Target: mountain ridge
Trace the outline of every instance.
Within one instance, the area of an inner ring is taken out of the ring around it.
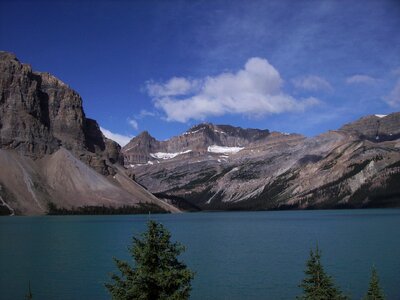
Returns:
[[[66,84],[49,73],[33,71],[29,65],[23,64],[12,54],[0,51],[0,166],[0,214],[37,215],[47,213],[49,204],[54,205],[62,211],[72,211],[95,206],[115,208],[154,205],[165,211],[176,212],[183,210],[241,210],[388,207],[400,206],[400,112],[384,115],[370,115],[314,137],[306,137],[299,134],[272,132],[267,129],[256,129],[203,123],[193,126],[183,133],[164,141],[158,141],[145,130],[122,148],[115,142],[104,137],[96,121],[85,116],[81,96]]]
[[[165,211],[180,211],[173,206],[157,198],[131,179],[122,167],[122,157],[119,144],[106,138],[102,133],[97,122],[86,117],[83,109],[82,100],[78,93],[63,82],[49,73],[33,71],[30,65],[21,63],[14,54],[0,51],[0,159],[2,168],[0,170],[0,212],[7,214],[35,215],[47,213],[50,204],[63,209],[72,209],[85,206],[102,206],[116,208],[125,206],[138,207],[144,204],[153,204]]]
[[[386,116],[369,115],[336,129],[311,138],[300,135],[266,131],[261,139],[253,140],[240,144],[228,144],[227,140],[209,139],[202,136],[188,139],[187,136],[199,135],[202,128],[213,128],[224,125],[202,124],[197,125],[180,135],[163,142],[165,147],[141,148],[146,157],[139,161],[131,160],[136,148],[125,146],[122,150],[126,167],[130,169],[137,181],[147,187],[150,191],[172,199],[180,198],[201,209],[213,210],[248,209],[264,209],[353,208],[400,205],[400,188],[397,183],[400,170],[398,165],[400,160],[400,113],[393,113]],[[140,134],[132,144],[146,147],[146,143],[140,143]],[[179,147],[179,140],[186,141],[185,147]],[[199,137],[203,147],[198,147]],[[161,149],[163,155],[156,156]],[[238,141],[234,136],[230,141]]]

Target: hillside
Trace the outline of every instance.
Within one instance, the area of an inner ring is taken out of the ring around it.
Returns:
[[[201,124],[178,136],[162,142],[157,141],[146,132],[133,139],[129,144],[122,149],[125,164],[135,176],[137,181],[145,186],[152,192],[164,197],[191,204],[201,210],[233,210],[339,208],[386,207],[400,206],[400,113],[394,113],[387,116],[368,116],[344,126],[338,130],[331,131],[312,138],[307,138],[301,135],[272,132],[265,130],[243,129],[225,125]]]
[[[0,210],[2,214],[11,214],[34,215],[47,213],[50,204],[59,208],[71,209],[86,206],[103,206],[115,208],[126,206],[139,208],[144,205],[166,211],[179,211],[176,208],[157,198],[128,177],[122,165],[122,158],[118,144],[104,137],[96,121],[86,117],[82,107],[82,99],[78,94],[62,81],[47,73],[33,71],[29,65],[21,63],[12,53],[0,52]]]

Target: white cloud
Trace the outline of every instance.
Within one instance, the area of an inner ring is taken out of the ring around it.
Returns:
[[[138,130],[139,126],[137,121],[133,119],[128,118],[128,122],[134,130]]]
[[[154,112],[149,111],[142,109],[139,114],[139,115],[136,116],[136,118],[142,119],[146,117],[155,117],[156,115],[156,113]]]
[[[133,138],[133,136],[129,136],[123,135],[116,133],[114,133],[104,128],[100,127],[100,129],[104,135],[105,136],[110,139],[113,140],[123,147],[124,146]]]
[[[398,79],[394,87],[387,96],[383,97],[383,100],[387,103],[392,107],[400,107],[400,79]]]
[[[213,77],[209,76],[200,80],[187,80],[183,78],[179,78],[184,88],[176,89],[171,88],[171,82],[177,80],[177,78],[173,78],[165,83],[151,83],[148,87],[148,94],[154,98],[156,108],[163,110],[166,114],[167,120],[172,121],[186,122],[191,119],[196,120],[202,120],[209,116],[215,116],[227,114],[241,114],[255,116],[280,113],[292,111],[302,111],[309,106],[316,105],[319,101],[314,98],[309,98],[302,100],[298,100],[287,94],[282,91],[283,82],[278,71],[265,59],[255,57],[248,60],[243,69],[235,73],[227,72],[221,74]]]
[[[377,83],[378,80],[374,78],[367,75],[364,75],[359,74],[346,78],[346,83],[349,84],[372,84],[370,85]]]
[[[170,79],[170,80],[163,84],[156,83],[152,81],[146,82],[146,88],[149,95],[153,97],[158,97],[173,96],[184,95],[188,93],[194,89],[197,85],[197,81],[184,78],[180,77],[174,77]]]
[[[391,71],[393,72],[390,72],[394,75],[400,75],[400,67],[397,68]]]
[[[314,91],[321,90],[332,91],[333,89],[331,85],[328,81],[321,77],[313,75],[309,75],[307,76],[299,77],[292,80],[293,85],[297,88],[307,90]]]

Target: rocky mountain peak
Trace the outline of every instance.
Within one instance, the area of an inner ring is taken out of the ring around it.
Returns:
[[[146,163],[129,165],[137,180],[151,191],[169,199],[181,199],[200,209],[210,210],[241,209],[277,209],[390,207],[400,206],[400,188],[399,184],[400,168],[400,123],[399,112],[388,115],[374,115],[365,117],[344,126],[338,130],[333,130],[311,138],[296,134],[288,134],[266,130],[246,129],[225,125],[200,124],[190,129],[182,135],[160,143],[159,151],[150,154],[150,159]]]
[[[190,129],[186,131],[189,132],[196,132],[202,130],[213,128],[215,126],[211,123],[201,123],[196,125],[195,125],[190,128]]]
[[[146,140],[150,140],[155,138],[153,137],[152,137],[148,131],[144,131],[140,133],[137,137],[139,139]]]
[[[136,137],[132,138],[130,142],[126,145],[123,148],[124,152],[134,148],[141,151],[145,151],[148,148],[152,148],[152,145],[158,141],[155,138],[150,135],[148,131],[144,131],[137,135]]]
[[[240,137],[249,141],[252,142],[256,140],[266,138],[270,134],[270,130],[252,129],[245,129],[240,127],[236,127],[231,125],[218,125],[210,123],[202,123],[192,127],[184,133],[184,135],[189,134],[193,134],[201,132],[211,137],[225,136],[229,136],[237,138]]]
[[[15,54],[10,52],[2,51],[0,51],[0,59],[1,61],[10,60],[14,60],[19,62]]]
[[[400,138],[400,128],[398,125],[400,121],[400,113],[396,112],[388,115],[381,115],[379,114],[366,116],[359,119],[343,126],[338,130],[343,131],[354,135],[361,139],[366,139],[375,142],[380,142],[394,140]]]
[[[202,123],[192,127],[181,135],[173,137],[165,141],[159,141],[152,137],[148,132],[144,132],[130,141],[123,149],[125,165],[144,164],[163,161],[173,159],[179,159],[182,155],[191,156],[207,155],[221,151],[236,152],[245,147],[267,138],[270,134],[269,130],[249,129],[245,129],[228,125],[217,125],[210,123]]]
[[[32,71],[30,66],[19,61],[14,54],[2,51],[0,57],[0,214],[43,214],[56,208],[71,210],[102,207],[102,210],[129,207],[134,211],[144,206],[150,210],[177,211],[175,207],[158,199],[136,183],[126,172],[122,165],[120,148],[118,144],[104,137],[96,121],[85,116],[80,95],[59,79],[48,73]],[[147,132],[148,140],[152,139]]]
[[[29,65],[23,64],[18,60],[14,54],[2,51],[0,57],[0,149],[13,149],[26,156],[36,159],[55,152],[63,147],[69,150],[103,174],[107,175],[113,172],[108,160],[121,161],[118,157],[119,149],[117,144],[106,139],[101,132],[96,121],[86,118],[83,110],[81,97],[67,85],[49,73],[39,72],[34,72]]]

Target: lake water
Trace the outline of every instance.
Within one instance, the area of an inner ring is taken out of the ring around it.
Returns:
[[[371,265],[375,265],[378,270],[383,287],[388,299],[400,299],[400,209],[374,210],[363,210],[297,211],[196,213],[165,215],[151,215],[152,219],[162,222],[171,232],[174,239],[186,245],[187,249],[182,258],[196,274],[190,299],[293,299],[302,292],[297,286],[303,278],[303,272],[310,248],[318,244],[322,252],[322,260],[327,272],[334,277],[337,284],[354,299],[360,299],[367,289]],[[6,217],[0,218],[0,299],[24,299],[30,280],[34,299],[110,299],[103,283],[109,280],[109,273],[116,270],[112,260],[113,256],[124,259],[129,259],[127,248],[131,241],[132,234],[139,235],[146,227],[147,215],[130,216],[84,216]]]

